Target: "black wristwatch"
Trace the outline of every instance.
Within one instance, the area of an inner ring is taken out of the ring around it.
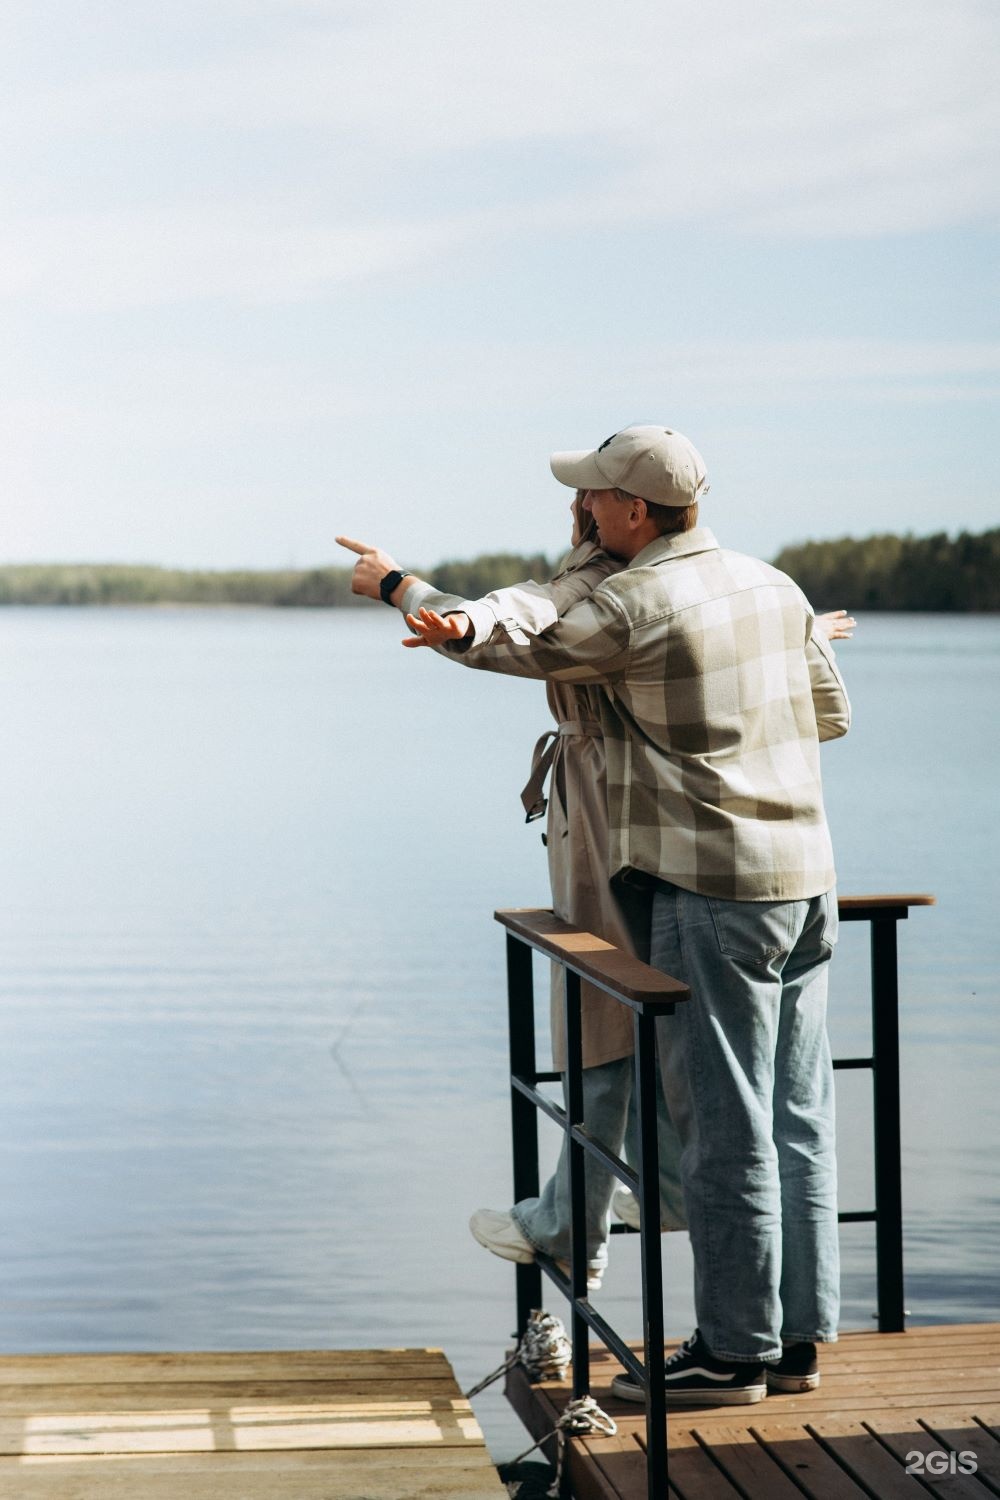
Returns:
[[[401,571],[397,569],[386,574],[380,582],[379,589],[381,600],[386,604],[391,606],[391,594],[395,591],[406,575]]]

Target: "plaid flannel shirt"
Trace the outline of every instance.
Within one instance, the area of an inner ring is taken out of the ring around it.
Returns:
[[[656,539],[630,562],[534,636],[512,641],[499,623],[487,641],[467,648],[480,668],[525,677],[600,684],[607,763],[612,877],[639,871],[707,896],[752,901],[804,899],[830,890],[836,878],[820,783],[819,741],[847,733],[851,717],[846,691],[827,641],[813,632],[813,611],[792,579],[757,559],[720,548],[710,530],[702,528]],[[409,610],[424,602],[417,589],[404,603]]]

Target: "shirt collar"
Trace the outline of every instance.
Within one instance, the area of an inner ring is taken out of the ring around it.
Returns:
[[[628,569],[657,565],[675,558],[718,549],[719,545],[712,531],[706,527],[697,527],[687,532],[675,533],[658,537],[641,550],[627,565]]]

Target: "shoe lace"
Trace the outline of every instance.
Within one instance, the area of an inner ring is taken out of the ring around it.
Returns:
[[[693,1352],[698,1339],[698,1330],[696,1329],[665,1362],[666,1369],[686,1358]]]

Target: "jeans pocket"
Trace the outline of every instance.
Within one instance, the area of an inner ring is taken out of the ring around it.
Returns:
[[[708,903],[721,953],[727,957],[766,968],[777,958],[788,954],[795,943],[795,911],[800,902],[737,902],[708,897]]]
[[[824,920],[821,941],[831,952],[838,940],[839,930],[839,909],[836,888],[818,898],[824,907]]]

